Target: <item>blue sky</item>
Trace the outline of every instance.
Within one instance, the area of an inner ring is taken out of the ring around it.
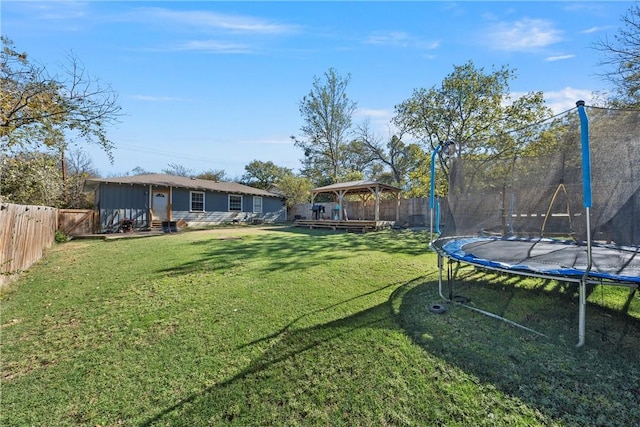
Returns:
[[[603,72],[600,53],[592,47],[596,40],[615,36],[621,25],[620,18],[636,3],[628,1],[511,1],[315,2],[137,1],[33,2],[4,0],[1,5],[1,33],[14,41],[16,47],[54,73],[71,53],[80,59],[89,73],[116,89],[125,116],[108,133],[115,146],[113,163],[96,147],[85,147],[102,176],[123,175],[137,167],[158,173],[173,162],[198,172],[223,169],[230,179],[239,178],[250,161],[259,160],[298,170],[303,153],[291,143],[290,135],[299,136],[302,123],[298,108],[300,100],[311,90],[313,79],[333,67],[341,76],[352,75],[347,94],[359,106],[353,118],[355,124],[368,120],[381,137],[387,135],[395,106],[411,96],[414,89],[438,86],[455,66],[471,61],[488,72],[503,65],[515,69],[517,77],[510,85],[515,95],[542,90],[549,106],[558,112],[573,107],[578,99],[593,100],[593,93],[608,90],[608,85],[598,74]]]

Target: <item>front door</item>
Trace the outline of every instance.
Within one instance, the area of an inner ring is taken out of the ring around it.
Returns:
[[[169,192],[165,191],[154,190],[152,194],[152,206],[153,218],[154,220],[167,221],[169,220]]]

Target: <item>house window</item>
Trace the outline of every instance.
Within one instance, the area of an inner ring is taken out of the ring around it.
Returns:
[[[242,196],[238,195],[229,195],[229,211],[242,211]]]
[[[254,196],[253,199],[253,212],[256,213],[262,213],[263,206],[262,201],[262,197],[258,196]]]
[[[193,191],[191,192],[190,193],[191,201],[191,205],[190,210],[194,212],[204,212],[204,199],[205,193],[203,192],[199,192]]]

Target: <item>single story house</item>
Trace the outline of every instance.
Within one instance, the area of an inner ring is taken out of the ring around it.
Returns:
[[[117,232],[124,222],[134,229],[141,229],[186,223],[191,226],[214,225],[235,222],[265,222],[269,223],[286,221],[286,209],[284,197],[271,192],[232,182],[223,182],[162,174],[146,174],[121,177],[86,179],[84,186],[85,191],[93,191],[95,195],[95,204],[98,215],[98,232]]]

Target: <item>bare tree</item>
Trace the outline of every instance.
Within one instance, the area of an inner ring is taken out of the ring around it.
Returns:
[[[121,109],[117,102],[118,96],[111,86],[102,84],[99,79],[90,76],[78,58],[71,54],[68,59],[69,65],[62,70],[63,76],[50,75],[46,67],[29,61],[27,54],[16,51],[11,40],[3,36],[0,57],[0,80],[2,87],[0,102],[0,149],[49,147],[57,146],[64,150],[70,144],[79,140],[100,145],[111,158],[112,143],[107,137],[106,127],[118,121]]]
[[[85,152],[80,149],[76,149],[69,152],[64,158],[63,171],[63,179],[64,201],[65,207],[76,209],[88,209],[93,207],[93,193],[88,193],[84,191],[84,183],[87,178],[99,177],[99,173],[93,164],[91,157]]]
[[[604,54],[604,58],[601,62],[602,66],[609,68],[601,75],[616,86],[616,95],[609,100],[615,105],[636,108],[640,107],[640,6],[636,2],[621,19],[623,25],[612,38],[605,37],[595,43],[594,48]]]
[[[179,176],[186,177],[195,177],[195,171],[182,165],[174,163],[169,163],[167,167],[161,171],[166,174]]]
[[[381,180],[389,175],[391,178],[389,184],[402,186],[407,182],[409,173],[415,166],[422,153],[422,149],[416,144],[407,144],[403,142],[404,131],[400,131],[396,134],[389,133],[388,138],[386,142],[372,130],[369,122],[366,121],[356,126],[356,140],[360,142],[365,148],[367,160],[380,167],[374,169],[372,177]]]

